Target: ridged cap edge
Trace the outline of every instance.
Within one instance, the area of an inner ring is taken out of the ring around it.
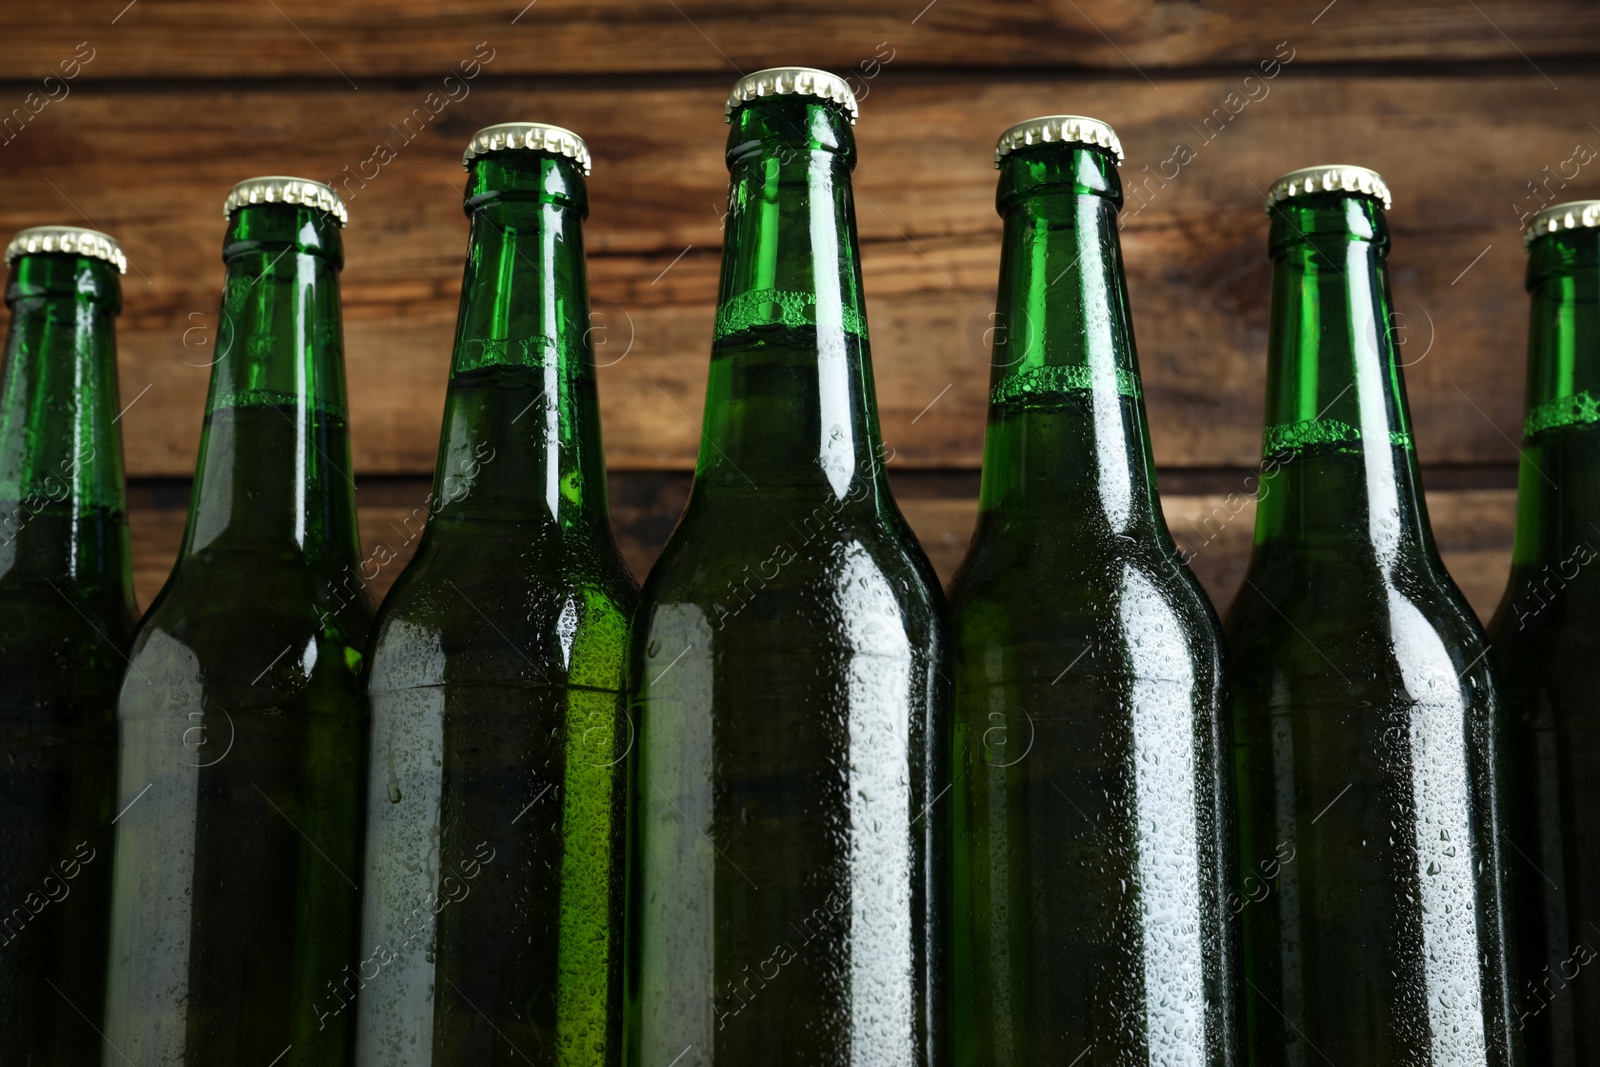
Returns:
[[[247,179],[236,184],[227,196],[224,206],[224,219],[231,218],[234,211],[246,206],[281,203],[318,209],[334,217],[342,228],[348,221],[348,212],[337,192],[327,184],[303,178],[278,175],[268,175]]]
[[[1377,199],[1387,211],[1392,205],[1390,191],[1380,175],[1369,168],[1353,165],[1334,164],[1302,168],[1283,175],[1274,182],[1268,194],[1265,209],[1269,212],[1276,204],[1296,196],[1327,193],[1342,193],[1366,195]]]
[[[1528,247],[1539,237],[1572,229],[1600,227],[1600,200],[1582,200],[1553,205],[1542,210],[1536,215],[1524,233],[1524,248]]]
[[[744,76],[734,85],[725,105],[725,119],[730,122],[734,111],[737,107],[754,99],[775,95],[807,95],[829,100],[844,107],[852,125],[856,124],[859,114],[859,107],[855,95],[844,79],[830,72],[808,67],[775,67],[754,72]]]
[[[103,232],[87,228],[61,225],[48,225],[23,229],[14,236],[5,249],[4,261],[7,266],[22,255],[38,253],[56,253],[75,254],[103,260],[116,266],[121,275],[127,272],[127,260],[117,241]]]
[[[1015,124],[1003,132],[997,140],[995,151],[995,167],[999,169],[1005,157],[1017,149],[1032,145],[1046,143],[1076,144],[1103,149],[1112,153],[1117,163],[1121,164],[1124,159],[1123,149],[1113,127],[1101,120],[1081,115],[1051,115],[1034,118]]]
[[[585,176],[591,173],[591,156],[582,138],[566,128],[549,124],[530,122],[509,122],[488,126],[478,131],[471,137],[462,157],[462,166],[467,169],[474,158],[489,152],[510,149],[521,149],[541,151],[570,158],[580,165]]]

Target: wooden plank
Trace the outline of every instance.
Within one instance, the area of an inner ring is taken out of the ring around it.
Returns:
[[[1509,566],[1516,494],[1509,490],[1446,490],[1427,493],[1433,528],[1448,568],[1480,616],[1486,620],[1499,601]],[[1242,579],[1250,551],[1254,519],[1254,498],[1214,494],[1166,494],[1162,505],[1170,528],[1220,612],[1224,611]],[[614,528],[634,576],[642,582],[655,560],[688,496],[689,478],[680,473],[611,473]],[[365,486],[361,493],[360,520],[366,559],[383,543],[396,553],[396,560],[380,570],[370,589],[380,599],[413,554],[428,482],[409,479]],[[158,496],[135,488],[131,510],[136,588],[140,605],[147,606],[165,579],[181,541],[185,516],[184,493],[169,489]],[[978,510],[975,499],[918,495],[901,491],[898,502],[943,581],[947,582],[965,555]],[[915,473],[895,479],[904,488],[916,479]]]
[[[374,78],[413,76],[439,80],[487,41],[495,74],[580,74],[631,72],[724,72],[800,62],[864,74],[874,56],[894,56],[889,67],[1044,67],[1104,71],[1159,80],[1163,70],[1209,64],[1254,65],[1287,40],[1309,62],[1428,62],[1497,59],[1517,63],[1593,54],[1600,39],[1600,14],[1581,0],[1417,0],[1403,5],[1374,0],[1307,0],[1267,5],[1239,0],[1181,3],[1086,0],[1067,4],[997,0],[888,0],[741,3],[719,0],[632,4],[617,0],[463,0],[444,5],[427,0],[278,0],[269,4],[241,4],[218,0],[89,0],[72,4],[9,4],[0,17],[0,61],[12,79],[40,78],[52,71],[87,38],[95,52],[81,79],[290,76],[328,78],[368,91]]]
[[[1237,77],[1166,78],[1159,89],[1131,80],[908,78],[875,89],[858,130],[862,160],[855,188],[884,433],[908,468],[971,468],[979,465],[989,366],[983,340],[994,298],[1000,226],[993,210],[992,140],[1015,117],[1068,108],[1114,120],[1128,150],[1124,248],[1156,456],[1164,467],[1248,466],[1258,459],[1269,277],[1260,191],[1286,168],[1334,158],[1376,165],[1395,188],[1393,277],[1409,340],[1407,378],[1421,457],[1430,464],[1514,463],[1526,332],[1518,217],[1548,195],[1574,199],[1597,188],[1574,149],[1600,145],[1584,107],[1600,93],[1600,75],[1565,74],[1557,93],[1538,74],[1357,79],[1289,71],[1259,100],[1230,115]],[[344,293],[356,468],[363,473],[419,474],[431,471],[465,246],[458,152],[472,129],[514,115],[565,122],[587,135],[596,157],[588,233],[593,301],[606,337],[600,374],[608,458],[613,469],[687,469],[696,454],[726,190],[721,88],[484,87],[406,139],[400,131],[426,90],[278,90],[80,89],[0,148],[0,235],[34,223],[88,219],[122,238],[131,259],[120,338],[128,468],[135,477],[188,477],[193,471],[220,280],[221,199],[237,178],[283,171],[342,181],[351,197]],[[395,144],[398,156],[364,184],[355,176],[378,142]],[[1195,152],[1187,166],[1160,174],[1180,142]]]

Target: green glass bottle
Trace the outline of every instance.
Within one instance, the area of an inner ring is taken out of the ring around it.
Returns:
[[[580,138],[558,127],[517,122],[480,130],[467,150],[470,240],[430,518],[415,555],[386,599],[376,622],[369,681],[371,724],[357,1062],[384,1067],[517,1063],[570,1067],[620,1065],[627,753],[633,737],[624,699],[628,627],[638,594],[610,529],[582,239],[589,154]]]
[[[1386,187],[1377,174],[1359,167],[1327,166],[1293,172],[1275,183],[1268,200],[1273,275],[1265,432],[1254,547],[1244,583],[1224,619],[1231,655],[1249,1059],[1259,1064],[1354,1064],[1505,1065],[1514,1062],[1503,856],[1495,831],[1501,826],[1499,705],[1482,628],[1442,565],[1429,528],[1391,321]]]
[[[645,585],[635,627],[630,676],[638,731],[627,977],[628,1061],[633,1067],[946,1063],[946,1001],[936,937],[944,918],[949,773],[944,744],[946,638],[938,580],[890,496],[873,394],[851,188],[856,102],[841,78],[802,67],[749,74],[728,99],[729,212],[699,460],[688,505]]]
[[[1506,705],[1508,856],[1515,905],[1514,932],[1521,972],[1512,1006],[1532,1064],[1570,1065],[1600,1062],[1600,968],[1588,966],[1600,956],[1600,715],[1600,681],[1594,673],[1600,650],[1600,566],[1593,566],[1600,551],[1600,200],[1556,205],[1538,214],[1529,230],[1527,288],[1532,298],[1524,432],[1512,570],[1506,591],[1489,629]]]
[[[0,1067],[86,1064],[98,1060],[102,1043],[96,1029],[103,1007],[115,784],[116,697],[135,620],[124,495],[115,338],[124,256],[113,238],[93,230],[51,225],[20,231],[5,251],[11,276],[6,298],[11,314],[0,400],[0,677],[0,941]]]
[[[1222,634],[1210,601],[1178,553],[1159,509],[1118,239],[1120,145],[1109,125],[1082,116],[1051,116],[1018,124],[999,138],[997,204],[1004,230],[980,512],[971,548],[949,588],[954,699],[952,998],[955,1062],[972,1065],[1236,1063],[1238,1051],[1238,925],[1227,904],[1234,881],[1231,755]]]
[[[207,408],[188,523],[175,568],[140,624],[119,699],[120,763],[111,946],[104,1063],[239,1067],[343,1064],[350,1054],[353,1012],[330,1010],[324,991],[355,960],[363,789],[363,656],[372,614],[357,571],[359,548],[346,416],[339,290],[344,208],[331,188],[301,179],[270,177],[241,182],[226,201],[225,283]]]

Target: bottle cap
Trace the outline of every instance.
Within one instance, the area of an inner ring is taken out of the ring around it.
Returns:
[[[71,226],[57,225],[26,228],[18,232],[9,243],[4,254],[4,262],[8,266],[21,255],[36,253],[58,253],[75,254],[103,260],[115,265],[122,274],[126,274],[127,260],[117,241],[105,233],[96,230]]]
[[[472,136],[462,158],[463,167],[469,167],[472,159],[489,152],[510,149],[524,149],[549,153],[570,158],[580,165],[585,176],[591,172],[591,158],[585,142],[578,135],[560,126],[530,122],[508,122],[485,127]]]
[[[1278,203],[1296,196],[1327,193],[1345,193],[1366,195],[1378,200],[1386,210],[1392,206],[1390,192],[1382,178],[1376,171],[1360,166],[1335,164],[1302,168],[1288,173],[1276,180],[1268,194],[1266,208],[1268,212]]]
[[[1582,200],[1553,205],[1539,212],[1525,231],[1524,244],[1526,249],[1537,237],[1572,229],[1600,227],[1600,200]]]
[[[855,125],[859,114],[858,104],[854,94],[844,79],[827,71],[806,67],[776,67],[757,71],[743,77],[736,83],[727,100],[725,108],[725,119],[730,122],[735,108],[753,99],[775,95],[807,95],[829,100],[842,106],[848,114],[850,124]]]
[[[1052,115],[1030,119],[1012,126],[999,136],[995,150],[995,167],[999,169],[1005,156],[1020,148],[1043,143],[1076,144],[1103,149],[1111,153],[1119,165],[1123,161],[1124,155],[1120,142],[1113,128],[1103,121],[1089,117],[1074,115]]]
[[[336,191],[324,183],[296,177],[270,175],[247,179],[236,184],[227,196],[224,207],[224,217],[229,219],[235,210],[248,205],[283,203],[314,208],[333,216],[342,228],[348,221],[347,209]]]

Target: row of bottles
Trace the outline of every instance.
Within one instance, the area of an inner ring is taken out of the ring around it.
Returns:
[[[1267,412],[1254,549],[1245,583],[1221,623],[1171,540],[1159,507],[1118,238],[1120,144],[1104,122],[1054,115],[1008,129],[995,152],[1004,235],[997,311],[1008,347],[994,359],[978,527],[946,597],[890,494],[875,407],[851,188],[856,100],[832,74],[786,67],[743,77],[728,100],[729,213],[699,460],[687,509],[640,592],[610,532],[583,257],[588,149],[568,130],[522,122],[480,130],[464,155],[471,234],[429,519],[414,556],[374,615],[357,533],[346,417],[338,282],[345,211],[334,189],[296,178],[252,178],[229,194],[220,333],[187,528],[172,576],[136,627],[129,574],[113,337],[122,253],[106,235],[61,226],[24,231],[9,247],[11,324],[0,404],[0,924],[0,1067],[13,1064],[842,1064],[1485,1064],[1582,1063],[1600,1057],[1600,984],[1588,975],[1600,873],[1586,850],[1597,794],[1585,654],[1597,625],[1586,590],[1600,499],[1600,204],[1550,208],[1531,231],[1529,392],[1513,573],[1489,642],[1442,565],[1428,525],[1389,313],[1387,189],[1373,172],[1339,165],[1292,172],[1269,196],[1273,271]]]

